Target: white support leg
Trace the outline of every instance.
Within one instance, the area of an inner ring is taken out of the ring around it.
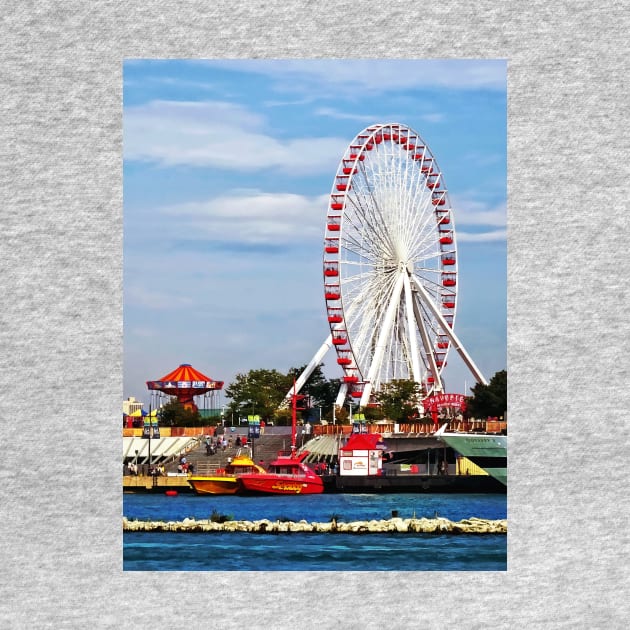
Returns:
[[[407,325],[411,350],[412,370],[413,380],[420,384],[421,380],[421,373],[419,352],[413,308],[413,299],[411,287],[408,275],[404,273],[404,284],[405,298],[407,317]]]
[[[434,391],[443,392],[443,387],[441,378],[438,372],[437,365],[435,361],[435,357],[431,345],[429,335],[427,330],[421,313],[418,304],[417,298],[413,303],[414,313],[420,333],[427,358],[428,359],[430,372],[434,376],[435,380],[433,388]]]
[[[376,345],[372,361],[360,401],[360,406],[363,407],[367,405],[369,401],[372,389],[373,382],[380,369],[387,344],[399,305],[400,297],[404,282],[405,271],[401,271],[389,298],[389,303]]]
[[[348,385],[347,383],[343,382],[340,387],[338,395],[335,404],[336,407],[342,407],[345,401],[347,395]]]
[[[329,335],[328,337],[317,352],[296,381],[295,386],[295,393],[299,393],[303,385],[304,385],[315,369],[321,362],[325,355],[332,346],[332,335]],[[291,400],[294,391],[293,386],[285,397],[281,406],[286,407]]]
[[[435,316],[442,327],[443,331],[449,338],[453,344],[454,348],[470,370],[477,381],[482,384],[487,385],[488,383],[464,348],[463,345],[457,337],[451,327],[447,324],[439,310],[438,310],[428,294],[421,284],[413,276],[412,281],[418,290],[419,294],[423,301]]]

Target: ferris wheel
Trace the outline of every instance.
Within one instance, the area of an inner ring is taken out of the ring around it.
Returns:
[[[427,394],[444,392],[442,374],[450,348],[455,348],[478,381],[486,382],[454,333],[458,291],[457,249],[454,219],[444,176],[427,144],[413,129],[397,122],[369,126],[354,138],[342,156],[333,183],[327,210],[323,257],[324,295],[330,334],[303,374],[305,380],[331,346],[344,375],[336,405],[342,405],[347,395],[359,400],[359,406],[368,405],[372,394],[392,379],[411,379],[423,385]]]

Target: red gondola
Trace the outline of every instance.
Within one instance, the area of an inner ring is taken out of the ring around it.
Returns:
[[[342,323],[343,319],[340,308],[328,308],[328,321],[331,323]]]
[[[339,249],[338,243],[338,239],[336,238],[334,239],[327,239],[325,245],[325,252],[328,253],[338,253]]]

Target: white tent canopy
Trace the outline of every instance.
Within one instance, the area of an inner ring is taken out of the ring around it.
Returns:
[[[164,460],[172,456],[185,453],[198,444],[198,437],[183,436],[181,437],[165,437],[157,439],[144,439],[140,437],[123,437],[123,462],[127,462],[136,459],[136,451],[138,451],[137,459],[137,463],[142,464],[148,463],[149,451],[149,441],[150,445],[151,462],[153,463]]]

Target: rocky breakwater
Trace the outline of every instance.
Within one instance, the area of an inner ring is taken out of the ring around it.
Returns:
[[[182,521],[150,521],[130,520],[123,516],[123,532],[180,532],[184,533],[221,532],[270,533],[276,534],[285,533],[332,533],[355,534],[394,533],[461,534],[507,534],[507,519],[489,520],[472,517],[455,522],[440,517],[431,519],[423,518],[402,519],[397,517],[386,520],[356,521],[345,523],[334,520],[323,523],[300,521],[272,521],[265,519],[253,521],[235,521],[215,522],[211,520],[198,520],[187,518]]]

